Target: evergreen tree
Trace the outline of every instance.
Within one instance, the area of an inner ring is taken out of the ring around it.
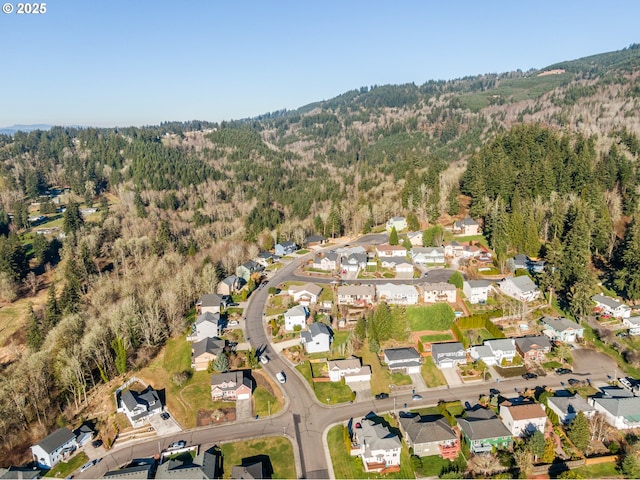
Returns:
[[[638,460],[638,455],[635,449],[631,448],[626,454],[620,466],[621,470],[624,475],[624,478],[633,479],[640,478],[640,463]]]
[[[621,291],[628,300],[640,300],[640,223],[633,221],[626,229],[624,243],[621,252],[619,261],[620,267],[616,274],[615,284],[619,291]]]
[[[328,235],[332,238],[342,235],[342,231],[343,227],[341,218],[336,206],[334,205],[327,220],[326,230]]]
[[[419,221],[416,214],[412,211],[410,212],[409,212],[406,218],[409,232],[410,231],[415,231],[419,230],[420,226]]]
[[[38,351],[41,347],[44,342],[44,335],[42,326],[33,309],[33,306],[30,304],[28,308],[27,319],[27,345],[30,349],[34,351]]]
[[[389,245],[398,245],[399,241],[398,234],[396,230],[395,225],[391,230],[389,236]]]
[[[213,368],[218,372],[223,373],[229,371],[229,361],[228,356],[226,352],[220,352],[217,356],[215,361],[213,364]]]
[[[444,239],[444,231],[442,227],[438,225],[433,225],[435,226],[430,227],[423,232],[423,245],[426,247],[438,247],[442,246]]]
[[[544,455],[545,451],[545,439],[543,434],[537,429],[532,436],[527,440],[527,445],[534,457],[536,461]]]
[[[84,221],[80,212],[79,205],[71,200],[67,206],[64,212],[63,217],[63,230],[66,235],[71,235],[77,233],[84,223]]]
[[[455,271],[451,276],[448,281],[449,284],[454,285],[455,285],[457,289],[462,289],[463,285],[464,279],[462,275],[459,271]]]
[[[59,321],[61,317],[61,312],[56,296],[56,289],[55,282],[52,281],[48,289],[48,293],[47,300],[45,307],[45,320],[46,324],[49,329],[54,327]]]
[[[119,375],[123,375],[127,372],[127,352],[125,347],[123,337],[118,336],[112,340],[111,345],[115,355],[115,359],[114,362]]]
[[[413,246],[411,242],[408,237],[403,237],[402,244],[403,247],[408,251],[410,251],[413,247]]]
[[[389,305],[385,302],[380,302],[376,308],[372,319],[372,323],[375,331],[375,338],[379,341],[385,341],[391,338],[393,317]]]
[[[578,450],[585,451],[590,441],[590,430],[589,423],[583,412],[579,412],[571,422],[567,428],[567,435]]]
[[[80,281],[77,274],[77,269],[75,259],[71,258],[65,269],[65,284],[61,293],[59,301],[59,307],[62,312],[67,313],[77,313],[80,308]]]
[[[457,186],[451,189],[447,198],[447,213],[452,216],[459,214],[460,206],[458,196],[460,193]]]
[[[320,215],[316,215],[313,222],[314,222],[314,229],[316,233],[323,235],[325,234],[325,226],[323,221]]]

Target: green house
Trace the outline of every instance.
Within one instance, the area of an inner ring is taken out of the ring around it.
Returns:
[[[511,433],[493,411],[477,405],[475,407],[465,412],[465,416],[457,418],[458,424],[462,432],[464,438],[467,442],[472,453],[491,452],[493,448],[500,449],[507,448],[512,445],[513,439]]]

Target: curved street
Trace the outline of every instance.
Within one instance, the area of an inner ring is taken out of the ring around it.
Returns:
[[[362,417],[371,411],[380,412],[399,411],[403,409],[436,404],[440,400],[459,400],[473,404],[492,387],[497,387],[506,395],[540,384],[562,389],[564,378],[553,374],[530,381],[518,377],[497,383],[490,381],[451,387],[441,387],[418,391],[423,398],[419,401],[412,401],[411,391],[380,400],[373,399],[335,406],[328,406],[320,403],[305,380],[289,362],[276,355],[267,338],[263,317],[269,289],[265,286],[254,291],[245,312],[246,322],[246,338],[258,352],[266,352],[271,361],[262,368],[275,379],[276,372],[284,371],[287,382],[281,386],[284,393],[285,403],[283,410],[275,416],[220,426],[202,427],[130,445],[117,446],[111,451],[89,472],[78,474],[77,478],[88,478],[121,467],[134,459],[148,457],[160,452],[172,442],[178,440],[186,440],[188,445],[199,444],[206,448],[213,444],[263,436],[286,435],[294,442],[296,470],[300,478],[333,478],[331,460],[325,444],[324,433],[331,425],[353,418]],[[575,374],[589,379],[592,384],[606,383],[612,368],[611,364],[598,361],[593,356],[603,356],[596,352],[585,355],[589,359],[581,366],[576,365]],[[295,276],[295,269],[315,252],[292,260],[277,271],[269,280],[269,285],[277,285],[286,280],[298,279],[320,283],[327,283],[314,278]]]

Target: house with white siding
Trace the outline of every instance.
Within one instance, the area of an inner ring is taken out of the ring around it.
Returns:
[[[376,290],[374,286],[370,285],[342,285],[337,288],[338,300],[338,305],[347,305],[364,307],[372,305],[376,299]]]
[[[414,305],[418,303],[419,295],[417,289],[412,285],[387,283],[376,286],[378,301],[384,301],[389,304],[404,305]]]
[[[507,295],[521,301],[528,302],[535,300],[541,296],[541,293],[539,289],[531,279],[527,275],[515,277],[509,277],[498,283],[500,290]]]
[[[365,471],[370,472],[388,473],[394,471],[399,471],[402,443],[400,437],[391,431],[388,426],[383,423],[382,419],[376,416],[372,413],[361,420],[353,423],[353,427],[351,432],[352,442],[351,456],[357,455],[361,457]]]
[[[426,283],[420,286],[423,293],[423,301],[426,303],[455,303],[457,298],[457,290],[455,285],[443,282],[439,282],[435,283]]]
[[[306,326],[306,320],[308,316],[308,312],[307,308],[301,305],[298,305],[291,308],[284,313],[285,325],[285,329],[288,331],[293,331],[297,325],[302,329]]]
[[[414,263],[420,265],[445,265],[445,251],[444,247],[414,247],[411,251],[410,255]]]
[[[327,366],[329,377],[332,382],[337,382],[344,378],[346,384],[371,380],[371,367],[368,365],[362,365],[360,359],[353,357],[340,360],[330,360],[327,362]]]
[[[483,304],[487,302],[490,293],[492,289],[491,282],[487,280],[465,280],[463,283],[463,292],[471,304]]]
[[[533,434],[536,430],[544,433],[548,418],[542,405],[538,403],[520,404],[512,405],[504,402],[500,407],[500,416],[503,422],[512,435],[518,437],[527,437]]]
[[[596,309],[601,312],[608,314],[616,318],[629,318],[631,315],[631,308],[627,305],[613,298],[600,294],[592,296],[592,300],[596,303]]]

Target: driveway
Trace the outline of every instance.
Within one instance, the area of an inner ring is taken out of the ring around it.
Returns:
[[[249,420],[253,417],[252,404],[252,398],[244,400],[236,400],[236,422]]]
[[[356,394],[356,402],[360,402],[370,400],[374,397],[371,392],[371,385],[370,381],[359,381],[357,382],[351,382],[347,384]]]
[[[274,343],[272,344],[273,350],[277,353],[278,353],[287,348],[292,347],[298,345],[300,345],[300,338],[294,338],[294,339],[282,341],[283,342]]]
[[[442,368],[441,371],[447,382],[448,386],[456,386],[463,385],[463,383],[457,372],[457,368],[453,367],[454,368]]]
[[[181,427],[175,422],[172,416],[167,419],[162,419],[160,414],[156,414],[149,418],[150,423],[159,436],[163,436],[168,434],[177,433],[182,431]]]
[[[415,391],[426,391],[428,388],[421,374],[417,373],[413,373],[415,374],[410,374]]]
[[[573,369],[575,374],[586,376],[605,376],[609,375],[615,377],[620,370],[616,362],[608,356],[595,350],[586,348],[576,348],[571,351],[573,358]]]

